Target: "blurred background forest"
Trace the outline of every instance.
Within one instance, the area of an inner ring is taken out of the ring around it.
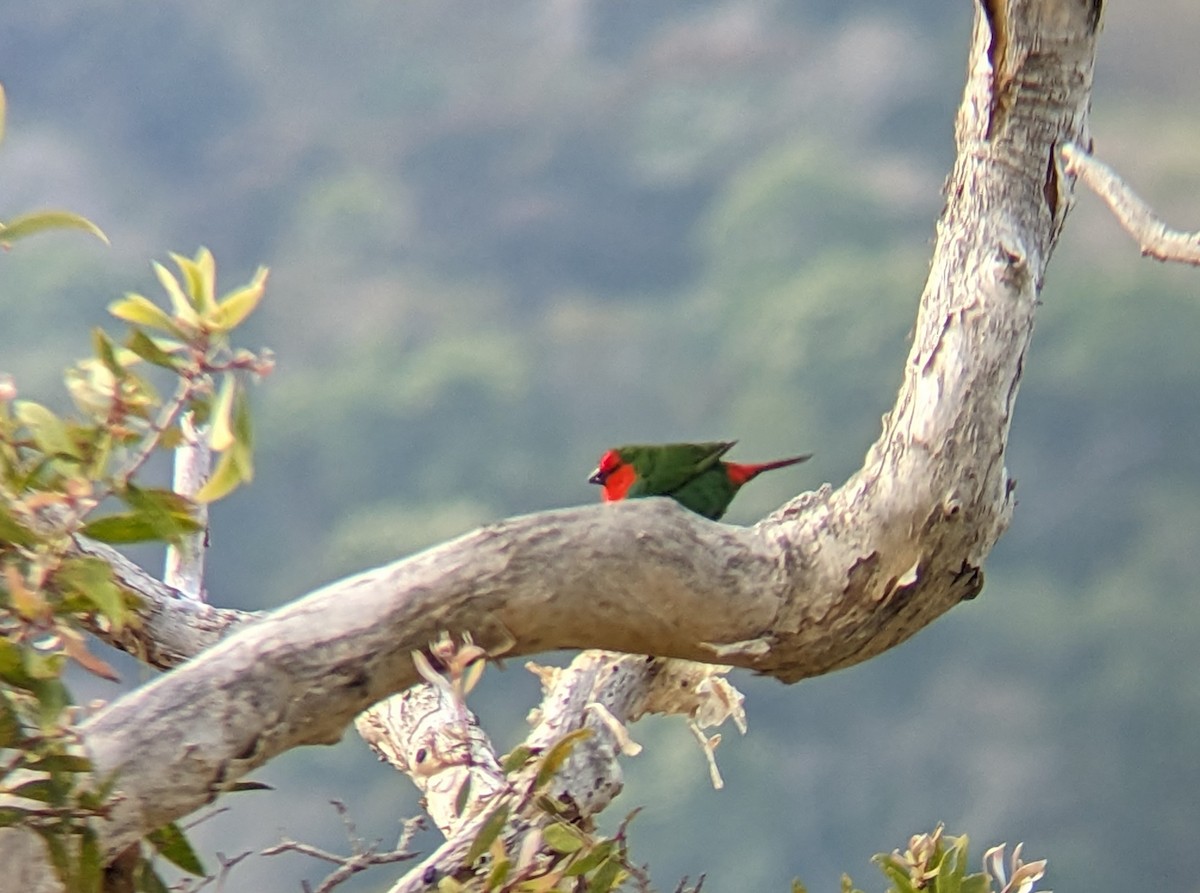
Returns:
[[[799,490],[842,481],[860,462],[896,392],[952,151],[952,119],[962,88],[972,4],[881,0],[351,0],[335,4],[222,0],[6,2],[0,32],[0,77],[9,92],[9,133],[0,156],[0,216],[56,205],[88,215],[112,236],[111,249],[76,233],[41,236],[0,257],[0,369],[15,374],[23,396],[61,405],[60,371],[88,348],[88,330],[126,289],[157,294],[148,261],[209,245],[225,288],[244,281],[260,262],[273,268],[266,301],[250,323],[250,346],[271,345],[280,362],[257,391],[258,479],[215,511],[208,588],[215,604],[269,609],[336,577],[409,553],[495,518],[597,499],[584,479],[604,447],[631,440],[738,438],[740,459],[814,452],[811,463],[748,486],[728,520],[746,524]],[[639,806],[634,847],[662,888],[707,871],[709,891],[782,890],[798,875],[815,891],[834,891],[843,869],[869,890],[882,887],[867,858],[942,820],[982,845],[1009,840],[1051,860],[1047,887],[1198,891],[1194,854],[1200,830],[1200,458],[1200,273],[1143,261],[1096,200],[1081,196],[1048,277],[1012,436],[1009,470],[1019,483],[1016,521],[988,564],[986,590],[904,646],[861,666],[791,687],[735,673],[748,698],[750,735],[728,735],[718,754],[728,788],[711,791],[701,755],[680,722],[646,721],[632,731],[648,749],[627,763],[627,787],[608,822]],[[1200,6],[1189,0],[1110,5],[1093,102],[1096,147],[1176,224],[1200,226]],[[195,834],[204,851],[231,854],[289,837],[346,848],[330,798],[344,799],[365,837],[394,839],[400,818],[419,812],[412,790],[350,733],[340,746],[292,752],[257,775],[277,790],[237,795]],[[502,750],[519,740],[537,685],[519,665],[490,672],[474,702]],[[323,868],[295,855],[242,863],[230,888],[291,891]],[[82,682],[82,696],[114,698],[118,687]],[[342,889],[383,889],[387,868]],[[123,661],[127,685],[147,672]]]

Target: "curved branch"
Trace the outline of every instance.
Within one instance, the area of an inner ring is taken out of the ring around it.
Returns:
[[[1077,145],[1068,142],[1062,149],[1067,173],[1078,176],[1087,185],[1107,204],[1120,224],[1138,244],[1142,254],[1163,261],[1173,261],[1200,266],[1200,233],[1187,233],[1168,227],[1155,213],[1152,208],[1133,191],[1112,168],[1100,161]]]
[[[419,680],[409,655],[442,633],[470,634],[493,653],[528,654],[556,648],[598,648],[737,665],[790,682],[862,661],[900,642],[982,587],[982,562],[1011,518],[1012,485],[1003,466],[1008,430],[1043,274],[1069,207],[1070,178],[1062,175],[1057,146],[1069,141],[1085,143],[1098,3],[1075,0],[1017,0],[982,6],[976,19],[966,92],[956,126],[958,153],[898,400],[862,467],[842,487],[802,495],[751,529],[708,522],[663,499],[541,513],[497,523],[417,556],[332,584],[243,628],[195,660],[111,705],[80,727],[81,739],[102,772],[118,772],[121,796],[101,834],[109,853],[211,799],[244,774],[294,745],[335,742],[357,712]]]

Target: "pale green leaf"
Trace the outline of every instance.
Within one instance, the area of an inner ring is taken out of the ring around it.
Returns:
[[[533,757],[533,750],[524,744],[516,746],[512,751],[505,755],[502,761],[502,770],[505,774],[509,774],[523,767]]]
[[[535,779],[534,788],[541,788],[551,780],[561,767],[577,743],[582,740],[591,737],[591,731],[587,729],[577,729],[563,737],[548,750],[543,758]]]
[[[488,893],[494,890],[499,890],[503,888],[504,883],[507,879],[511,870],[511,862],[506,858],[498,859],[492,867],[485,882],[484,890]]]
[[[191,259],[172,252],[170,256],[179,268],[183,276],[187,294],[191,303],[199,312],[201,316],[206,318],[215,309],[214,292],[214,284],[210,278],[206,283],[203,271],[197,263]]]
[[[168,295],[176,318],[191,327],[199,327],[199,317],[179,282],[171,272],[162,263],[154,262],[153,269],[160,283]]]
[[[114,377],[122,377],[125,371],[117,356],[115,347],[107,334],[101,329],[97,327],[92,329],[92,344],[96,355]]]
[[[461,816],[463,813],[469,800],[472,788],[470,775],[466,775],[455,797],[454,812],[454,816]]]
[[[222,452],[234,445],[235,439],[233,420],[233,412],[236,393],[239,389],[236,376],[230,373],[224,376],[211,416],[212,426],[208,441],[214,450]]]
[[[36,534],[17,519],[5,503],[0,503],[0,546],[6,546],[10,544],[20,546],[30,546],[36,541]]]
[[[625,871],[617,860],[608,860],[596,872],[588,886],[588,893],[604,893],[615,888],[623,881]]]
[[[94,223],[75,213],[61,210],[42,210],[18,216],[5,224],[0,224],[0,244],[6,245],[18,239],[49,230],[62,229],[72,229],[85,231],[95,236],[106,244],[110,244],[107,236]]]
[[[546,826],[543,830],[543,837],[546,845],[557,852],[564,854],[575,853],[583,847],[584,842],[579,832],[562,822],[556,822]]]
[[[615,845],[613,840],[604,840],[576,859],[568,866],[565,872],[566,876],[577,876],[586,874],[596,868],[610,856]]]
[[[48,408],[32,401],[17,401],[15,405],[15,414],[18,420],[28,428],[39,448],[49,455],[63,455],[79,458],[78,448],[70,436],[66,424]]]
[[[89,538],[111,544],[127,544],[154,540],[159,538],[156,529],[144,515],[132,512],[128,513],[118,513],[97,518],[85,524],[80,532]]]
[[[204,527],[193,515],[193,504],[185,497],[170,490],[157,488],[143,489],[130,484],[121,495],[128,505],[154,529],[157,538],[173,543],[178,543],[182,537],[198,532]]]
[[[492,843],[500,836],[507,824],[509,813],[508,805],[501,805],[488,816],[468,850],[463,863],[469,866],[474,864],[479,857],[488,850]]]
[[[260,267],[249,284],[226,295],[217,306],[216,311],[208,317],[207,321],[211,330],[219,332],[229,332],[240,324],[258,305],[264,293],[268,270],[264,267]]]
[[[206,299],[209,305],[215,304],[215,284],[216,278],[215,259],[211,251],[205,247],[200,247],[197,252],[194,261],[200,272],[203,281],[207,284]]]
[[[123,321],[165,331],[178,336],[183,336],[169,315],[145,296],[129,292],[123,299],[114,302],[108,306],[109,313]]]
[[[121,590],[116,583],[112,567],[101,559],[93,557],[78,557],[65,560],[56,574],[56,579],[66,586],[75,590],[94,605],[111,623],[116,631],[120,631],[126,619],[127,609]]]
[[[178,365],[178,361],[160,345],[160,343],[135,327],[131,332],[126,344],[129,351],[138,357],[160,367],[175,370]]]
[[[240,467],[233,450],[223,452],[212,474],[208,480],[195,495],[195,501],[202,503],[209,503],[217,501],[229,494],[244,480]]]

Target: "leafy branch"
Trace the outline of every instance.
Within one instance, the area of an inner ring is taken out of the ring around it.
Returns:
[[[94,675],[116,680],[115,670],[87,649],[85,628],[100,626],[116,631],[136,622],[137,597],[119,584],[110,563],[72,548],[78,534],[113,544],[148,542],[175,544],[204,530],[203,505],[221,498],[253,477],[252,435],[245,379],[267,375],[274,364],[271,355],[232,348],[229,335],[259,306],[268,274],[260,268],[249,282],[217,297],[215,259],[204,247],[193,258],[171,255],[179,275],[156,263],[153,268],[166,294],[166,309],[142,295],[129,294],[109,306],[110,314],[129,325],[119,343],[101,328],[92,331],[92,354],[67,371],[64,384],[75,411],[61,414],[40,403],[21,398],[14,378],[0,374],[0,827],[20,825],[40,835],[61,880],[70,890],[99,890],[103,865],[91,819],[107,814],[115,778],[95,778],[90,762],[82,755],[73,730],[80,717],[62,678],[71,661]],[[173,448],[184,439],[184,420],[205,423],[210,447],[221,456],[216,471],[192,498],[140,481],[148,461],[157,451]],[[20,215],[0,224],[0,247],[34,234],[60,229],[82,230],[108,241],[98,226],[71,212],[52,210]],[[184,835],[172,825],[149,834],[143,845],[194,874],[202,870]],[[141,890],[164,889],[146,858],[140,857],[133,873]],[[161,400],[150,376],[175,382],[171,399]],[[0,87],[0,132],[3,136],[4,94]]]

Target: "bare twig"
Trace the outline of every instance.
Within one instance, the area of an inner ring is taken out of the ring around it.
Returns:
[[[1077,176],[1107,203],[1122,226],[1138,243],[1142,254],[1163,261],[1173,261],[1200,266],[1200,233],[1188,233],[1170,228],[1156,215],[1152,208],[1129,187],[1112,168],[1101,162],[1075,143],[1065,143],[1062,148],[1066,172]]]
[[[388,851],[378,852],[379,840],[368,846],[356,837],[353,822],[349,819],[344,804],[333,802],[346,823],[352,851],[351,856],[341,856],[312,845],[285,839],[278,844],[261,851],[261,855],[268,856],[288,852],[299,853],[339,866],[314,888],[312,893],[327,893],[354,875],[371,867],[412,860],[417,854],[410,849],[411,840],[423,826],[423,820],[419,817],[405,821],[401,835],[395,847]]]
[[[196,377],[184,376],[171,400],[162,407],[140,448],[113,477],[114,485],[118,488],[126,486],[133,476],[145,463],[189,400],[194,396],[199,386]]]

